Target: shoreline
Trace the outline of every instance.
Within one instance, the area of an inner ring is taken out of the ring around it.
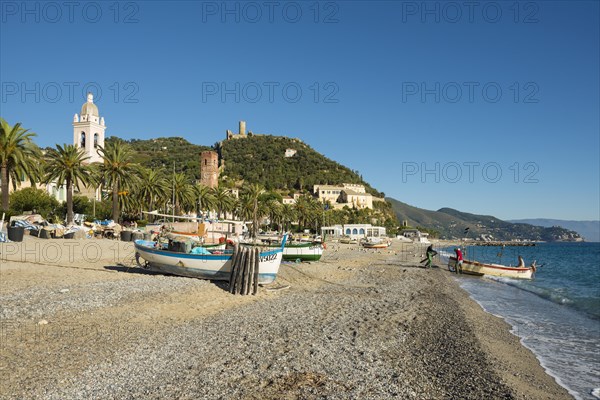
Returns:
[[[520,344],[531,352],[535,356],[544,372],[557,382],[557,384],[563,388],[574,398],[578,398],[579,394],[571,389],[562,381],[560,377],[555,374],[546,364],[545,366],[544,360],[539,356],[535,354],[534,349],[528,346],[525,342],[524,338],[515,333],[515,327],[501,315],[493,313],[485,309],[486,308],[469,293],[469,297],[481,307],[484,312],[497,318],[501,320],[506,323],[510,327],[509,332],[518,338]]]
[[[65,252],[49,261],[33,262],[3,245],[0,266],[0,292],[3,329],[1,398],[147,397],[152,398],[244,397],[249,398],[354,398],[358,397],[385,398],[396,396],[403,398],[573,398],[543,368],[534,354],[521,343],[507,322],[487,312],[442,268],[427,269],[415,268],[422,256],[394,243],[388,251],[362,251],[350,245],[329,245],[321,263],[282,264],[275,286],[290,285],[288,290],[270,291],[262,287],[258,296],[233,296],[225,292],[224,284],[127,270],[131,244],[106,240],[87,240],[78,245],[94,242],[102,249],[100,260],[70,258]],[[66,240],[42,240],[31,238],[27,242],[53,243],[64,251]]]

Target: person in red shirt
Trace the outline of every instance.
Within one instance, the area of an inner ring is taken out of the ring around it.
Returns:
[[[462,252],[460,248],[456,248],[455,250],[457,262],[456,261],[455,273],[460,274],[458,273],[462,274],[463,256]]]

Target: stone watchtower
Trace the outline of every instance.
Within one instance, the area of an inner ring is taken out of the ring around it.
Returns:
[[[82,148],[88,158],[87,163],[102,162],[102,158],[97,151],[99,147],[104,147],[105,132],[106,128],[104,118],[100,118],[98,108],[94,103],[92,94],[88,93],[87,98],[87,102],[82,105],[80,117],[75,113],[73,120],[74,135],[73,140],[73,144],[78,148]]]
[[[200,153],[200,183],[208,187],[212,188],[216,188],[218,185],[219,170],[218,157],[218,153],[214,151],[204,151]]]

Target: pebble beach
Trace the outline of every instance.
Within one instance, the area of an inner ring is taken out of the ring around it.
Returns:
[[[0,399],[315,399],[567,399],[572,397],[547,374],[530,351],[522,346],[505,321],[486,313],[458,286],[457,277],[440,264],[431,269],[420,268],[421,250],[395,242],[385,251],[364,251],[355,245],[329,244],[320,262],[282,264],[276,283],[261,288],[256,296],[234,296],[227,291],[227,283],[155,274],[134,267],[133,244],[108,240],[46,240],[26,236],[25,242],[0,244]]]

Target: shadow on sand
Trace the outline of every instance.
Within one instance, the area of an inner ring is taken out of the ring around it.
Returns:
[[[123,272],[135,274],[145,275],[149,275],[158,276],[158,275],[175,277],[183,279],[199,279],[199,278],[186,277],[178,275],[171,274],[155,271],[149,270],[135,266],[128,266],[121,264],[116,265],[104,266],[104,269],[117,272]],[[226,281],[222,281],[201,279],[199,280],[204,280],[209,281],[216,286],[224,291],[229,292],[229,283]]]

